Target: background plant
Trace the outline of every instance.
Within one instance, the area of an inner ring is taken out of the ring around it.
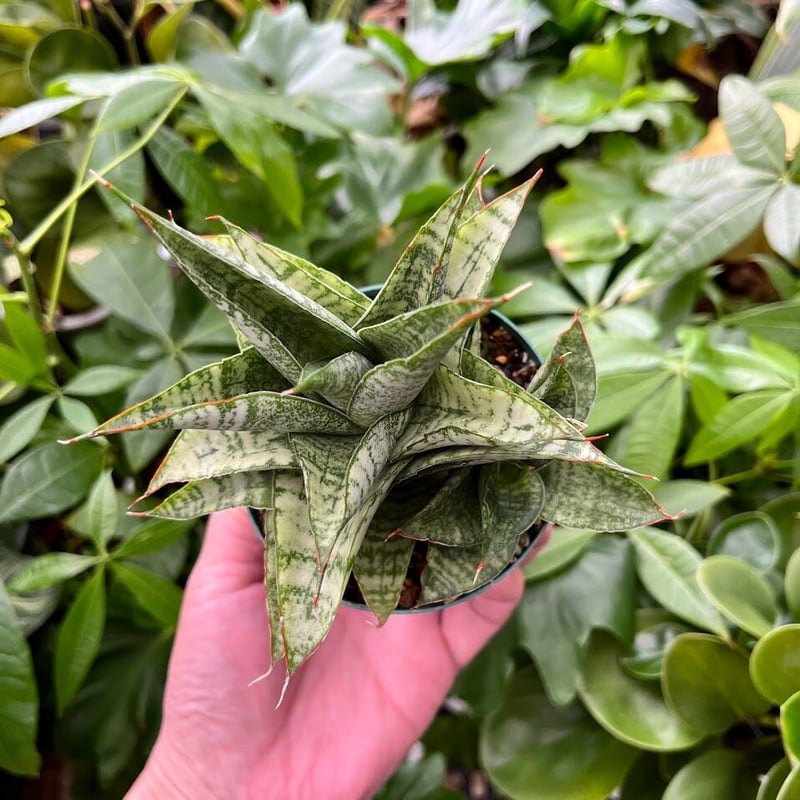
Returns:
[[[517,616],[461,678],[446,709],[425,737],[425,758],[400,769],[383,797],[448,796],[465,769],[513,798],[605,798],[617,786],[623,798],[701,798],[792,796],[797,672],[781,667],[796,638],[800,384],[798,314],[798,122],[797,3],[755,6],[734,1],[673,4],[524,2],[493,3],[490,16],[462,2],[391,7],[350,3],[274,12],[239,3],[78,7],[64,3],[0,4],[0,105],[18,108],[0,119],[6,233],[0,343],[1,566],[0,629],[10,666],[0,677],[0,756],[5,792],[34,791],[35,782],[11,775],[73,771],[74,797],[119,797],[137,772],[157,729],[164,668],[181,587],[196,551],[198,530],[182,522],[139,523],[121,512],[145,486],[167,443],[160,433],[61,447],[55,444],[236,348],[227,325],[141,236],[133,216],[93,184],[92,169],[202,234],[213,212],[358,282],[382,280],[409,234],[444,199],[483,149],[492,148],[497,186],[545,170],[496,276],[498,293],[533,278],[537,286],[507,306],[539,346],[550,343],[577,307],[588,330],[601,377],[590,432],[611,432],[609,454],[661,480],[656,493],[669,510],[686,512],[662,531],[599,535],[561,528],[529,569],[527,593]],[[537,738],[543,722],[560,734],[547,746]],[[290,43],[270,60],[276,39]],[[697,663],[713,664],[713,680]]]

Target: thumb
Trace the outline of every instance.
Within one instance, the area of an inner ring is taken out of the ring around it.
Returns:
[[[244,508],[237,508],[211,514],[207,525],[202,548],[187,585],[187,592],[193,593],[201,586],[204,591],[210,590],[214,593],[229,593],[256,584],[263,583],[264,567],[263,544],[259,539],[255,523]]]
[[[521,599],[524,589],[524,579],[520,570],[516,569],[486,590],[470,600],[443,610],[440,621],[443,636],[453,657],[460,669],[476,656],[486,643],[508,619]]]

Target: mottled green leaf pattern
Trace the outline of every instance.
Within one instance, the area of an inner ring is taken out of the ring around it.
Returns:
[[[434,545],[429,546],[425,571],[423,575],[423,586],[421,602],[428,603],[450,600],[468,591],[479,588],[494,579],[506,566],[512,558],[517,545],[516,539],[507,542],[497,552],[483,560],[480,546],[452,548]]]
[[[116,432],[150,428],[220,430],[248,430],[284,433],[305,431],[348,434],[357,432],[359,427],[339,411],[321,403],[305,398],[271,392],[254,392],[215,402],[208,401],[180,408],[130,424],[119,427],[120,418],[127,423],[126,414],[111,420],[108,428],[102,426],[87,435],[92,437]]]
[[[482,386],[464,379],[446,368],[440,367],[420,394],[407,429],[397,446],[397,453],[414,454],[442,446],[487,445],[513,446],[525,444],[532,459],[538,456],[537,447],[556,439],[582,439],[580,433],[558,414],[536,398],[509,394],[493,387]]]
[[[665,513],[654,501],[651,494],[636,481],[603,465],[589,464],[575,462],[553,461],[541,472],[546,494],[542,517],[550,522],[568,527],[605,531],[620,531],[653,523],[665,519]],[[569,490],[577,486],[581,487],[580,494]]]
[[[302,468],[309,505],[310,520],[321,566],[326,563],[332,547],[344,525],[360,508],[375,485],[378,477],[388,463],[392,448],[408,419],[408,412],[384,416],[361,437],[291,435],[291,444]]]
[[[458,227],[452,246],[444,286],[444,297],[454,299],[460,297],[479,297],[485,294],[501,254],[513,230],[526,199],[536,179],[534,178],[496,199],[475,213]]]
[[[540,398],[566,416],[585,421],[592,406],[596,395],[597,382],[592,354],[589,348],[584,329],[577,317],[570,327],[559,336],[554,347],[545,361],[537,371],[528,389],[535,396]]]
[[[533,467],[511,463],[498,463],[484,465],[479,471],[479,492],[482,533],[481,538],[482,557],[491,556],[504,549],[507,542],[514,540],[529,529],[540,517],[545,497],[544,484],[538,472]]]
[[[458,191],[449,198],[420,229],[403,253],[369,308],[356,327],[360,328],[375,325],[426,305],[430,297],[435,271],[441,267],[445,252],[445,247],[451,227],[455,224],[462,202],[462,192]]]
[[[155,418],[160,418],[184,407],[261,390],[272,390],[279,391],[289,386],[275,369],[253,348],[248,348],[239,354],[196,370],[166,390],[108,420],[91,433],[92,436],[140,427]]]
[[[356,352],[349,352],[327,362],[310,362],[304,366],[300,379],[293,389],[293,393],[302,393],[315,392],[320,394],[333,405],[343,410],[348,408],[359,380],[374,366],[367,358]]]
[[[481,511],[479,500],[478,473],[474,470],[459,470],[449,477],[428,502],[425,507],[403,524],[396,532],[403,537],[459,548],[480,544],[482,536]]]
[[[364,375],[356,388],[347,410],[349,416],[361,424],[369,424],[381,416],[400,410],[409,406],[436,369],[438,364],[466,328],[488,312],[495,303],[491,301],[457,301],[447,304],[427,307],[373,327],[360,329],[359,335],[390,360],[375,367]]]
[[[224,224],[243,261],[250,266],[260,269],[285,285],[301,293],[329,311],[350,326],[357,322],[369,305],[367,297],[337,275],[283,250],[254,238],[237,226],[223,219]]]
[[[151,494],[167,484],[220,477],[238,472],[299,467],[286,434],[271,431],[197,430],[183,430],[178,436],[151,480],[146,493]]]
[[[343,350],[361,350],[363,346],[348,325],[317,303],[258,269],[249,265],[208,241],[190,233],[137,205],[135,209],[174,257],[185,273],[231,320],[273,365],[290,380],[297,380],[302,362],[336,356]]]
[[[150,516],[178,520],[191,519],[218,510],[240,506],[248,506],[258,508],[266,507],[269,495],[265,486],[266,472],[239,472],[234,474],[190,482],[175,492],[153,509],[147,512]]]

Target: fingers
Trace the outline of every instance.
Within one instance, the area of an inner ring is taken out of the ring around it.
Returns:
[[[486,643],[508,619],[523,595],[524,581],[521,570],[516,569],[488,589],[470,600],[453,606],[442,611],[441,621],[442,633],[456,663],[460,669],[473,659]]]
[[[224,575],[229,581],[231,590],[263,581],[264,568],[263,547],[255,524],[245,508],[236,508],[212,514],[209,519],[202,548],[192,577],[214,573],[219,576]]]

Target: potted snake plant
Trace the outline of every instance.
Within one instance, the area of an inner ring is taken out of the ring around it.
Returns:
[[[292,674],[324,639],[345,596],[360,600],[383,622],[396,609],[452,600],[493,580],[519,556],[521,547],[543,522],[608,531],[650,524],[665,515],[634,475],[602,453],[581,433],[595,395],[595,369],[581,324],[576,318],[539,369],[508,374],[506,353],[486,358],[493,330],[480,322],[511,297],[486,298],[492,274],[532,185],[533,179],[487,204],[482,199],[480,166],[419,230],[373,299],[332,273],[255,238],[224,219],[225,236],[201,238],[137,204],[131,206],[197,287],[228,316],[240,337],[240,353],[195,371],[171,387],[109,420],[84,436],[93,437],[147,428],[172,428],[180,431],[141,500],[152,516],[186,519],[240,504],[252,508],[264,537],[266,594],[273,664],[283,658]],[[165,486],[178,488],[164,497]]]

